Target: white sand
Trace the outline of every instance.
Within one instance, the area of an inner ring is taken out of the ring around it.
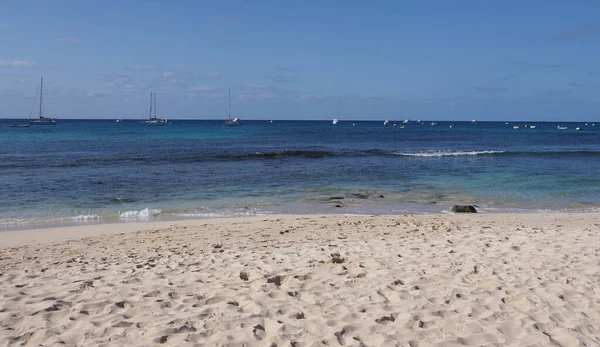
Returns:
[[[89,226],[0,233],[0,346],[112,345],[292,346],[600,346],[600,214],[546,215],[478,215],[466,215],[347,217],[339,216],[300,216]]]

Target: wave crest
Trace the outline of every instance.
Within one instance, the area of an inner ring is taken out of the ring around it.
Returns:
[[[149,219],[158,215],[162,212],[160,209],[155,209],[145,208],[145,209],[138,211],[129,211],[123,212],[119,214],[119,218],[123,220],[138,220],[143,219],[141,220]]]
[[[102,217],[96,214],[90,214],[88,215],[83,215],[73,216],[72,219],[74,221],[84,221],[97,220],[101,220],[102,218]]]
[[[438,151],[416,152],[396,152],[390,153],[395,156],[414,157],[443,157],[466,156],[491,155],[502,154],[506,152],[504,151],[485,150],[487,151]]]

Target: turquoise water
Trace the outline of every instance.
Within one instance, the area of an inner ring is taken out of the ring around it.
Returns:
[[[537,128],[525,128],[525,123],[483,122],[438,122],[438,126],[411,123],[401,130],[400,121],[385,127],[382,122],[341,122],[335,126],[328,122],[306,121],[248,121],[237,127],[224,127],[222,121],[175,121],[169,126],[144,126],[133,120],[116,123],[111,121],[63,120],[56,126],[8,128],[17,121],[1,120],[0,128],[0,230],[60,224],[286,213],[435,213],[446,211],[455,203],[472,203],[487,211],[596,211],[600,205],[600,124],[594,128],[591,123],[562,123],[569,129],[557,130],[557,123],[527,123]]]

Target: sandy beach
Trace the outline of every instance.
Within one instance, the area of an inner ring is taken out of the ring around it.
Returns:
[[[376,216],[278,216],[169,222],[112,224],[7,232],[0,233],[0,346],[148,346],[153,345],[242,346],[600,346],[600,213],[578,214],[500,214]]]

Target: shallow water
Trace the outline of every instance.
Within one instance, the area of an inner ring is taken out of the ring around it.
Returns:
[[[137,119],[122,122],[79,120],[60,120],[58,125],[23,128],[8,128],[16,120],[0,120],[0,230],[68,223],[83,223],[281,213],[437,213],[445,211],[454,203],[472,203],[487,211],[579,211],[598,210],[600,201],[600,128],[582,123],[563,123],[569,130],[556,130],[558,123],[531,123],[536,129],[524,128],[525,123],[483,122],[438,122],[437,126],[415,124],[383,126],[383,122],[341,122],[335,126],[330,122],[304,121],[248,121],[237,127],[224,127],[222,121],[175,121],[169,126],[143,126]]]

